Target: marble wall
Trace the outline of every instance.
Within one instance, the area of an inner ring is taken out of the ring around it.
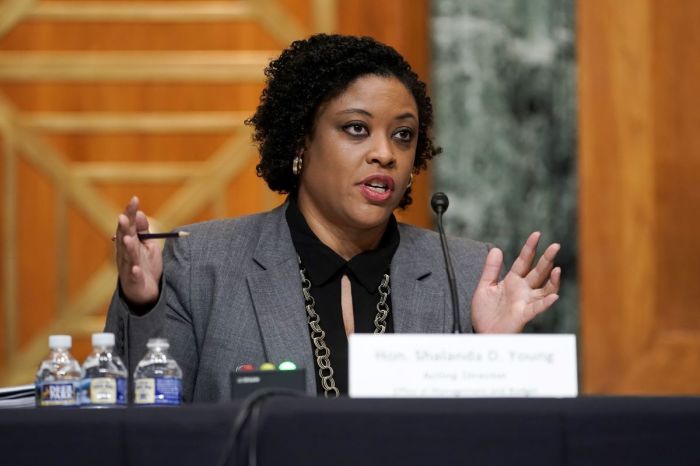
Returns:
[[[560,299],[550,311],[530,324],[526,330],[541,332],[576,332],[578,328],[576,180],[576,105],[574,19],[574,0],[432,0],[432,92],[436,113],[436,137],[445,152],[433,163],[434,189],[444,191],[450,196],[450,206],[445,218],[447,232],[491,242],[504,249],[508,266],[517,255],[522,243],[532,230],[543,231],[543,242],[559,242],[563,245],[557,263],[563,267],[563,285]]]

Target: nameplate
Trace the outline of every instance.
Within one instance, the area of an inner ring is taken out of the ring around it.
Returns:
[[[576,347],[576,335],[564,334],[551,335],[531,334],[503,335],[442,334],[351,334],[349,340],[349,393],[350,397],[415,398],[487,397],[576,397],[578,393]]]

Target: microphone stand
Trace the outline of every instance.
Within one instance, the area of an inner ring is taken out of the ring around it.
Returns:
[[[431,207],[436,214],[439,233],[446,269],[451,296],[453,315],[453,324],[452,333],[458,334],[462,333],[460,318],[458,298],[455,278],[450,256],[446,237],[443,226],[443,215],[449,205],[449,200],[446,194],[438,192],[431,197]]]

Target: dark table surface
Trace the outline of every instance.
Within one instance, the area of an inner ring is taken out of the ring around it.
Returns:
[[[205,465],[226,464],[227,450],[235,451],[228,464],[247,464],[252,447],[257,465],[430,465],[434,464],[505,465],[700,465],[700,397],[582,397],[575,399],[465,399],[422,400],[286,398],[269,398],[260,403],[257,415],[250,417],[236,446],[230,443],[234,423],[242,408],[242,403],[204,404],[171,408],[135,408],[100,410],[46,408],[40,409],[0,410],[1,465],[95,464],[100,465]]]

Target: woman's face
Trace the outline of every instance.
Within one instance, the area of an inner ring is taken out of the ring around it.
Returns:
[[[306,140],[298,194],[299,207],[306,216],[341,229],[363,230],[384,227],[393,210],[397,207],[407,187],[415,158],[419,122],[415,98],[397,78],[366,75],[354,80],[343,93],[321,106],[317,112],[312,133]]]

